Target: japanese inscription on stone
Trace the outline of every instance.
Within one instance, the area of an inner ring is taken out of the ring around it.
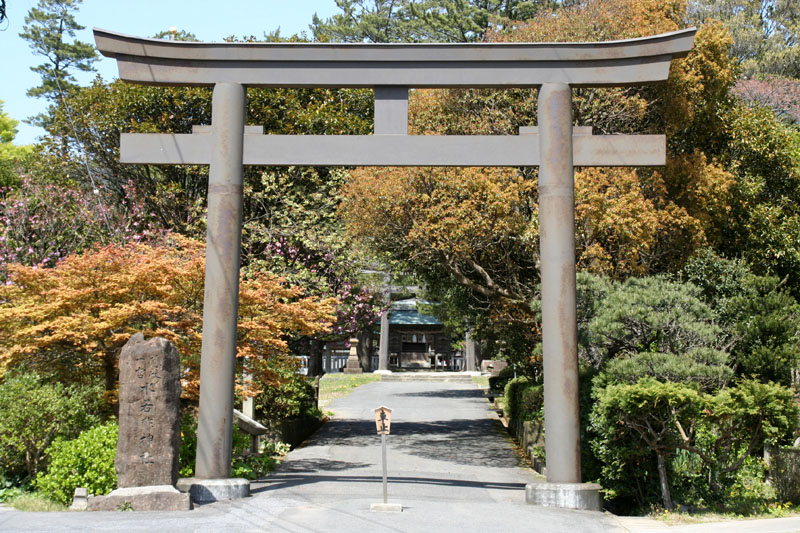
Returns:
[[[119,488],[158,485],[174,485],[177,481],[180,440],[180,426],[179,413],[181,388],[179,379],[180,359],[177,349],[163,338],[155,338],[145,341],[143,334],[135,334],[123,348],[120,357],[119,439],[115,463]]]

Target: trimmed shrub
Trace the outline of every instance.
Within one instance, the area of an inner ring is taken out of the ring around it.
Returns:
[[[76,439],[68,440],[57,439],[47,450],[50,462],[47,472],[41,474],[36,478],[35,485],[43,493],[54,500],[64,504],[71,502],[76,487],[86,487],[90,494],[106,495],[116,487],[117,479],[114,461],[116,452],[118,433],[118,426],[116,422],[110,422],[81,433]]]
[[[99,416],[101,391],[99,387],[65,386],[59,383],[45,383],[38,374],[26,373],[9,377],[0,387],[0,469],[8,476],[34,478],[46,463],[45,451],[57,437],[68,439],[76,437],[80,432],[100,422]]]
[[[501,370],[498,375],[489,377],[489,391],[503,391],[509,381],[514,378],[514,374],[515,372],[513,367],[509,365]]]
[[[295,368],[272,368],[274,381],[269,383],[258,383],[262,391],[254,399],[254,406],[259,419],[264,420],[278,420],[311,416],[320,417],[320,412],[316,405],[313,380],[297,373]]]
[[[521,421],[542,420],[543,396],[543,385],[531,384],[527,377],[521,376],[509,381],[506,386],[504,396],[505,396],[504,413],[507,418],[513,421]]]

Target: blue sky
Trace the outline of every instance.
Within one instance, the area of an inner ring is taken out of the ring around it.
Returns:
[[[87,28],[77,34],[80,41],[94,43],[90,28],[96,27],[137,36],[149,37],[172,26],[195,34],[201,41],[219,41],[230,35],[261,37],[264,33],[280,27],[283,36],[307,31],[314,12],[324,18],[337,12],[335,0],[83,0],[75,19]],[[37,0],[7,0],[7,13],[9,20],[0,24],[0,55],[2,62],[0,73],[0,98],[4,103],[4,111],[19,121],[45,110],[45,100],[25,97],[26,90],[39,84],[39,78],[29,67],[43,63],[43,58],[32,53],[27,42],[19,37],[27,11],[37,4]],[[15,144],[33,143],[44,131],[21,122]],[[103,58],[94,65],[106,81],[118,77],[114,60]],[[95,74],[78,76],[80,84],[88,84]]]

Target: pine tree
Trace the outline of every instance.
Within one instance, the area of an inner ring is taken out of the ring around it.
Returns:
[[[93,63],[97,58],[93,45],[75,40],[75,32],[84,28],[75,21],[74,14],[82,0],[39,0],[38,4],[30,10],[25,18],[25,23],[21,37],[29,42],[34,53],[45,58],[45,62],[30,69],[41,76],[42,84],[29,89],[26,95],[45,98],[56,104],[78,87],[73,73],[77,71],[90,72],[94,71]],[[43,115],[31,118],[33,124],[42,125],[47,121]]]
[[[552,0],[335,0],[341,12],[325,20],[314,15],[311,27],[315,40],[324,41],[359,42],[469,42],[482,40],[492,20],[503,24],[510,21],[527,20],[540,11],[554,9],[560,3]]]

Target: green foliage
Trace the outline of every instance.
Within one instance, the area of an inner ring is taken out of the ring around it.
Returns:
[[[12,142],[17,133],[17,129],[18,121],[12,118],[3,111],[3,101],[0,99],[0,188],[19,185],[19,180],[20,166],[31,153],[33,147],[27,146],[16,146]]]
[[[323,21],[314,14],[311,27],[315,41],[363,42],[459,42],[482,41],[492,19],[506,23],[530,18],[540,11],[554,8],[559,3],[552,0],[405,0],[399,1],[385,0],[336,0],[337,7],[342,11]]]
[[[254,406],[259,419],[270,420],[278,420],[320,415],[319,411],[316,406],[313,380],[296,372],[294,368],[278,368],[272,370],[273,380],[268,383],[257,383],[261,391],[254,399]],[[261,362],[255,362],[256,365],[266,364]]]
[[[622,283],[614,285],[588,325],[588,344],[586,348],[586,356],[593,367],[599,368],[608,360],[621,355],[632,356],[643,352],[669,354],[682,354],[698,348],[714,348],[722,331],[713,323],[713,310],[702,301],[700,290],[694,286],[671,281],[664,277],[656,276],[645,278],[632,278]]]
[[[796,77],[800,76],[800,8],[793,0],[691,0],[689,16],[693,23],[701,23],[710,18],[721,20],[735,39],[730,53],[741,62],[744,74],[749,77],[760,74],[775,74]]]
[[[757,275],[772,275],[787,279],[787,287],[795,296],[800,294],[800,244],[796,238],[800,229],[800,134],[790,126],[781,123],[772,111],[762,108],[754,109],[741,104],[719,113],[724,125],[715,142],[720,149],[714,154],[733,174],[735,180],[730,189],[728,216],[719,220],[714,246],[721,255],[731,258],[743,258]]]
[[[506,385],[504,393],[504,414],[509,420],[516,421],[521,421],[542,420],[544,399],[543,394],[543,385],[532,384],[527,377],[521,376],[510,380]]]
[[[39,0],[36,6],[30,9],[25,18],[25,23],[20,37],[28,41],[34,54],[45,57],[45,62],[30,69],[41,77],[41,84],[28,90],[28,96],[48,98],[54,105],[50,110],[62,104],[64,99],[78,88],[73,74],[75,70],[89,72],[94,70],[92,64],[97,58],[94,46],[74,39],[76,31],[84,29],[74,18],[74,13],[82,0]],[[31,119],[34,124],[45,125],[49,123],[49,118],[45,115],[40,115]]]
[[[67,505],[72,499],[76,487],[86,487],[90,494],[101,495],[109,494],[116,486],[117,477],[114,463],[118,436],[118,427],[116,422],[109,422],[81,433],[78,437],[72,440],[57,439],[47,450],[50,462],[46,473],[40,473],[35,482],[37,488],[43,493],[54,500]]]
[[[105,186],[121,202],[125,201],[127,184],[134,183],[146,200],[146,211],[155,215],[159,225],[190,235],[204,235],[203,210],[207,188],[207,166],[154,166],[121,164],[119,160],[119,139],[122,132],[153,133],[189,133],[193,125],[209,124],[211,119],[211,91],[204,88],[176,88],[139,86],[117,81],[107,84],[98,79],[92,85],[74,92],[67,101],[68,106],[52,110],[45,146],[51,158],[49,174],[55,179],[90,185],[82,158],[63,158],[64,142],[77,154],[85,153],[94,179],[105,182]],[[362,90],[300,89],[249,89],[247,123],[263,125],[266,133],[297,134],[365,134],[372,131],[372,91]],[[330,195],[342,180],[341,172],[330,172],[326,169],[267,169],[247,168],[245,176],[248,192],[245,208],[245,250],[261,251],[263,244],[259,238],[250,246],[248,239],[258,220],[266,218],[268,222],[277,222],[276,218],[292,216],[290,221],[308,229],[313,221],[332,218],[332,211],[307,209],[301,212],[273,211],[275,207],[285,209],[296,204],[315,208],[323,201],[330,201]],[[288,231],[282,224],[271,231],[282,229]],[[329,190],[315,188],[327,185]],[[304,216],[312,216],[306,224]]]
[[[798,410],[790,390],[777,385],[746,381],[713,394],[702,393],[688,385],[644,379],[634,384],[614,384],[593,390],[596,402],[591,414],[592,450],[602,462],[601,484],[609,490],[609,496],[623,506],[645,508],[659,500],[665,508],[672,508],[672,487],[680,487],[679,496],[692,505],[714,505],[727,502],[733,495],[741,508],[752,508],[752,495],[764,490],[762,474],[754,473],[753,457],[765,444],[783,442],[798,425]]]
[[[258,453],[250,453],[251,437],[234,425],[232,463],[231,477],[240,477],[251,480],[265,478],[280,462],[279,458],[289,452],[289,445],[280,442],[276,443],[268,442],[264,443]]]
[[[13,498],[8,502],[10,506],[19,511],[26,512],[63,512],[68,510],[67,506],[48,497],[36,492],[25,492]]]
[[[258,453],[250,453],[251,437],[234,424],[232,438],[232,458],[231,473],[232,477],[241,477],[251,480],[259,479],[264,477],[279,464],[279,457],[289,452],[289,446],[281,442],[276,443],[268,442],[264,443]],[[182,417],[181,430],[181,445],[179,455],[179,477],[193,477],[197,450],[197,419],[194,413],[187,410]]]
[[[197,450],[197,426],[198,422],[196,414],[190,410],[186,410],[181,417],[181,443],[179,451],[179,477],[193,477]]]
[[[42,56],[47,60],[44,64],[30,68],[42,77],[42,84],[28,91],[29,96],[45,97],[55,102],[76,88],[75,79],[70,70],[75,69],[86,72],[93,70],[92,64],[97,58],[96,52],[91,44],[78,41],[66,42],[66,38],[75,38],[75,32],[85,28],[76,22],[74,14],[82,0],[39,0],[36,6],[29,11],[25,18],[25,25],[20,36],[29,42],[34,54]]]
[[[683,271],[685,277],[700,287],[707,302],[713,306],[720,323],[724,328],[736,373],[742,376],[755,377],[762,381],[772,381],[787,386],[792,383],[792,373],[800,359],[797,334],[800,329],[800,308],[793,296],[784,289],[784,284],[775,277],[753,275],[743,261],[723,259],[707,249],[689,261]]]
[[[491,376],[488,378],[489,388],[490,391],[504,391],[508,382],[514,377],[515,372],[513,367],[509,365],[501,370],[496,376]]]
[[[602,472],[603,485],[612,497],[635,502],[641,506],[660,500],[667,509],[673,507],[665,470],[656,466],[656,460],[663,464],[683,442],[676,421],[689,427],[697,420],[704,407],[703,397],[696,390],[676,383],[661,383],[654,380],[643,380],[635,384],[610,385],[595,391],[596,402],[591,417],[592,430],[597,436],[592,442],[593,451],[603,463]]]
[[[99,422],[101,390],[97,387],[64,386],[60,383],[48,383],[36,374],[26,373],[6,378],[0,387],[0,469],[11,475],[26,475],[31,479],[48,463],[44,451],[58,438],[67,439],[75,437],[83,430]]]
[[[4,503],[24,493],[25,483],[20,481],[19,478],[11,477],[6,477],[4,474],[0,473],[0,503]]]
[[[708,348],[695,348],[679,354],[670,353],[644,352],[627,356],[620,356],[609,361],[600,375],[596,378],[598,385],[605,383],[635,383],[644,377],[650,377],[661,381],[694,384],[705,390],[715,390],[725,385],[734,373],[728,365],[728,355],[721,351]]]
[[[741,375],[755,377],[763,381],[773,381],[789,387],[792,383],[792,373],[797,367],[800,356],[800,350],[798,346],[798,331],[800,331],[800,307],[791,295],[779,289],[779,285],[776,278],[760,278],[748,287],[747,293],[731,299],[730,306],[737,320],[733,328],[734,344],[730,350],[737,365],[737,370]]]

